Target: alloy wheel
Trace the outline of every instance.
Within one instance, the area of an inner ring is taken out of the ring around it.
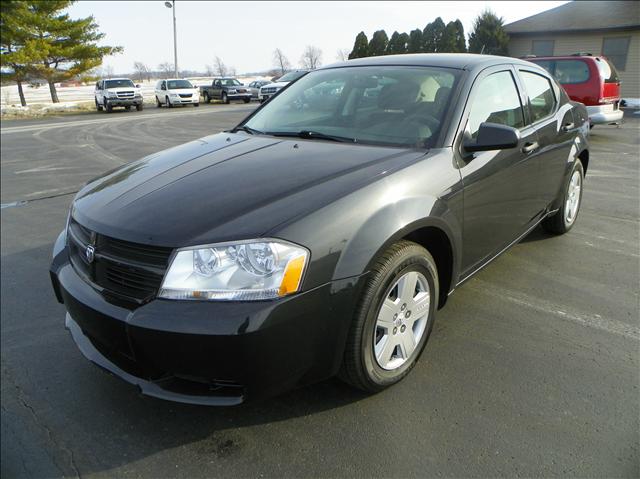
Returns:
[[[582,179],[580,171],[574,171],[571,178],[568,188],[565,206],[565,220],[568,225],[572,224],[575,220],[579,209],[581,196],[581,189]]]
[[[391,371],[400,367],[412,357],[426,329],[429,317],[431,294],[428,281],[424,275],[415,271],[410,271],[401,276],[394,284],[382,304],[378,313],[373,337],[374,355],[379,366],[383,369]]]

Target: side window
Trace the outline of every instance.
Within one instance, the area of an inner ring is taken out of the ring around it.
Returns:
[[[529,98],[532,121],[533,123],[552,114],[555,108],[556,100],[552,86],[549,80],[543,76],[530,72],[524,71],[520,71],[520,75]]]
[[[490,75],[482,80],[474,88],[473,98],[469,116],[468,124],[469,132],[476,139],[481,122],[488,122],[501,124],[517,128],[524,127],[524,119],[522,107],[514,80],[510,71],[502,71]]]
[[[164,81],[162,81],[161,85],[161,89],[164,90],[166,90],[166,82]]]
[[[561,84],[573,84],[582,83],[588,81],[590,77],[589,68],[586,62],[582,60],[558,60],[556,64],[554,76]]]

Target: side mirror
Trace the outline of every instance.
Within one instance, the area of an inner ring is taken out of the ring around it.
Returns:
[[[140,84],[136,84],[135,87],[139,89],[140,87],[141,89],[141,85]]]
[[[476,140],[468,139],[464,139],[463,148],[468,152],[475,152],[515,148],[518,144],[520,140],[520,134],[518,130],[512,127],[500,124],[485,122],[480,125]]]

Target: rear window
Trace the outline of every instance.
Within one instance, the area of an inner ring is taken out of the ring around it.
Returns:
[[[601,58],[595,58],[596,64],[598,68],[601,77],[605,83],[618,83],[619,81],[618,73],[616,69],[611,62],[604,58],[600,57]]]

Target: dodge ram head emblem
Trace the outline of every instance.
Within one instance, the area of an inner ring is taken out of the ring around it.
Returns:
[[[92,263],[94,261],[95,255],[95,249],[94,245],[89,244],[86,248],[85,253],[85,257],[88,263]]]

